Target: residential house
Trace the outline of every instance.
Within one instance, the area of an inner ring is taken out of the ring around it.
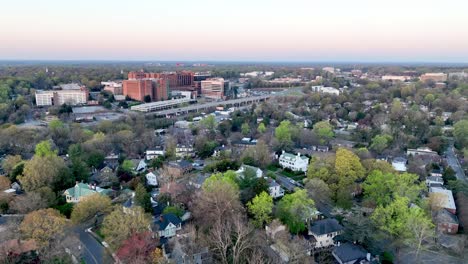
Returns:
[[[134,173],[140,173],[144,172],[147,168],[147,165],[144,159],[139,160],[137,159],[133,159],[130,161],[132,161],[134,168]]]
[[[158,182],[156,174],[154,172],[150,172],[145,175],[146,181],[149,186],[158,186]]]
[[[329,147],[327,146],[326,146],[321,145],[317,146],[316,150],[319,152],[327,152],[329,151]]]
[[[170,174],[176,176],[176,177],[180,177],[185,174],[189,173],[193,168],[192,164],[189,162],[185,160],[180,160],[182,161],[173,162],[169,162],[166,166]]]
[[[181,229],[181,225],[182,221],[174,214],[170,213],[168,214],[163,214],[154,221],[154,229],[159,235],[159,237],[169,238],[175,236],[177,231]]]
[[[436,212],[433,217],[434,221],[434,222],[437,226],[437,230],[444,233],[449,234],[456,234],[458,231],[459,226],[459,222],[457,216],[454,214],[445,209],[441,209]]]
[[[157,147],[159,148],[149,149],[151,150],[146,150],[146,160],[148,161],[165,155],[165,150],[161,147]]]
[[[359,264],[370,263],[371,259],[371,254],[367,252],[364,248],[358,245],[350,243],[344,243],[334,248],[332,252],[333,256],[339,264]]]
[[[256,146],[257,142],[257,140],[255,139],[247,138],[243,138],[239,141],[234,141],[232,142],[232,146],[237,148],[237,149],[241,150],[241,151],[246,149],[252,147]]]
[[[91,184],[79,183],[77,182],[75,186],[68,189],[63,193],[66,197],[66,201],[69,203],[77,203],[83,198],[94,194],[97,193],[104,195],[110,194],[110,190],[101,188],[96,186],[95,184]]]
[[[118,167],[119,163],[119,155],[113,152],[112,152],[104,158],[104,164],[105,164],[114,170]]]
[[[91,178],[92,181],[97,182],[100,187],[107,187],[111,185],[113,181],[118,181],[116,174],[114,170],[111,166],[107,165],[105,165],[102,169],[94,173],[93,174]]]
[[[430,198],[432,196],[441,207],[444,208],[453,214],[456,214],[456,207],[452,191],[443,188],[437,187],[430,187],[429,190],[429,194]]]
[[[284,150],[279,158],[279,165],[284,168],[287,168],[293,171],[299,171],[306,172],[309,164],[309,160],[310,159],[305,156],[301,156],[299,152],[297,155],[287,153]]]
[[[177,144],[176,149],[176,157],[180,158],[187,157],[191,157],[195,154],[193,146],[187,145]]]
[[[343,232],[343,226],[340,225],[336,219],[327,218],[327,219],[320,220],[309,223],[309,229],[308,234],[314,237],[315,241],[312,241],[314,248],[320,248],[327,247],[335,245],[333,238]]]
[[[443,175],[443,171],[440,169],[433,169],[432,171],[431,169],[430,176],[435,177],[442,177]]]
[[[263,175],[263,171],[259,168],[253,166],[242,164],[238,170],[235,172],[241,177],[243,177],[245,172],[248,170],[254,172],[257,178],[261,178]]]
[[[401,172],[406,172],[407,170],[407,162],[408,162],[406,158],[401,157],[397,157],[392,160],[392,165],[395,170]]]
[[[268,184],[268,189],[269,193],[272,198],[278,198],[284,196],[284,191],[278,183],[274,180],[270,178],[267,178]]]
[[[165,252],[167,253],[171,262],[169,263],[180,264],[194,264],[213,263],[212,255],[208,247],[196,242],[196,235],[192,233],[185,233],[175,237],[168,243],[164,245]]]
[[[410,156],[427,156],[435,158],[439,158],[439,156],[437,152],[433,151],[429,148],[425,147],[419,147],[421,148],[413,149],[408,149],[407,151],[407,155]]]
[[[442,177],[432,176],[430,176],[426,178],[426,185],[429,187],[435,184],[440,185],[438,184],[443,185],[444,185],[444,181],[443,181]]]
[[[189,181],[189,185],[193,186],[198,189],[201,188],[201,187],[205,181],[210,175],[209,174],[199,173],[198,174],[192,177],[191,178]]]

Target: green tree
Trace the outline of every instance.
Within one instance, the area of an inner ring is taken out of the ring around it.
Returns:
[[[235,189],[239,190],[239,187],[237,181],[237,175],[234,171],[230,170],[229,170],[224,173],[215,173],[206,179],[202,186],[204,190],[208,191],[216,187],[218,182],[222,182],[226,183],[230,185]]]
[[[430,93],[428,94],[424,97],[424,101],[430,105],[432,104],[433,101],[434,103],[435,97],[433,94]]]
[[[46,140],[44,140],[37,144],[35,150],[35,155],[41,157],[51,156],[55,156],[57,155],[57,151],[52,149],[50,142]]]
[[[266,127],[264,123],[262,122],[258,125],[257,129],[258,133],[262,134],[265,133],[266,129]]]
[[[433,236],[434,227],[430,218],[422,209],[416,206],[412,207],[409,206],[409,199],[405,197],[401,197],[397,196],[394,201],[386,206],[378,206],[371,217],[378,228],[387,233],[396,241],[397,247],[402,244],[415,248],[418,254],[422,247],[422,243],[429,237]]]
[[[333,138],[334,134],[333,129],[329,122],[327,121],[321,121],[313,125],[313,131],[319,138],[321,144],[323,144],[327,143]]]
[[[273,208],[273,199],[268,193],[264,192],[263,192],[256,196],[247,204],[249,212],[254,215],[254,219],[253,222],[256,227],[262,227],[264,223],[268,224],[271,220],[271,216]]]
[[[49,154],[42,156],[43,152],[40,151],[41,155],[35,155],[31,160],[27,161],[24,167],[23,175],[19,176],[18,178],[23,188],[27,191],[32,191],[38,189],[42,187],[51,187],[60,181],[63,173],[68,170],[63,159],[55,155]]]
[[[142,185],[144,184],[139,183],[136,188],[135,191],[135,195],[134,200],[135,198],[135,203],[140,206],[146,211],[144,212],[152,212],[151,198],[150,194],[146,191],[146,188]]]
[[[387,205],[396,197],[405,197],[411,202],[415,202],[421,192],[425,187],[423,183],[419,183],[418,179],[418,175],[407,173],[400,174],[386,173],[376,170],[367,177],[363,184],[364,196],[370,201],[374,202],[378,205]]]
[[[72,211],[71,216],[71,220],[76,224],[83,223],[90,220],[98,214],[107,213],[111,210],[111,199],[107,196],[99,194],[95,194],[82,198],[79,203],[75,205]]]
[[[215,129],[216,125],[216,121],[215,116],[210,114],[210,115],[207,116],[200,121],[200,124],[207,129],[211,131],[213,131]]]
[[[278,204],[277,213],[278,218],[285,224],[286,224],[291,232],[296,234],[301,232],[306,229],[306,220],[310,218],[315,210],[315,204],[312,199],[308,198],[306,190],[296,190],[294,193],[285,195]]]
[[[131,160],[124,160],[122,163],[121,167],[123,171],[124,171],[129,173],[133,171],[134,167],[134,166]]]
[[[241,131],[243,135],[248,135],[250,132],[250,127],[248,123],[243,123],[241,127]]]
[[[352,182],[356,180],[361,179],[365,176],[365,170],[361,163],[359,158],[352,152],[348,150],[343,148],[339,148],[336,153],[335,166],[335,171],[341,181]]]
[[[374,150],[378,153],[380,153],[385,149],[388,147],[392,140],[392,137],[389,135],[376,135],[372,140],[372,142],[370,148]]]
[[[275,130],[275,137],[281,145],[286,146],[288,146],[292,144],[292,132],[291,125],[290,121],[286,120],[285,120],[280,123],[280,124]]]
[[[461,120],[455,123],[454,126],[453,134],[456,140],[460,147],[460,148],[468,146],[468,121],[466,118],[465,120]]]
[[[377,170],[378,170],[384,173],[396,173],[396,172],[392,165],[389,163],[383,160],[369,159],[367,159],[362,161],[362,165],[366,168],[367,174],[370,174],[372,171]]]
[[[363,190],[366,197],[369,200],[376,203],[378,205],[384,205],[388,204],[392,201],[392,197],[393,191],[395,187],[394,174],[388,173],[383,173],[380,171],[375,170],[368,176],[363,184]]]
[[[168,214],[170,213],[175,215],[179,217],[179,218],[183,216],[185,212],[184,209],[177,205],[173,206],[168,206],[163,210],[163,214]]]
[[[105,236],[106,240],[114,250],[120,247],[121,244],[133,234],[147,231],[150,227],[151,221],[151,217],[145,213],[143,209],[137,206],[131,208],[132,213],[128,213],[124,212],[122,207],[118,207],[108,215],[104,219],[101,230],[102,234]]]

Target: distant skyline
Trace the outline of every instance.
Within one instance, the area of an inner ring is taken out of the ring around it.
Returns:
[[[132,1],[114,0],[92,0],[71,1],[49,0],[38,1],[28,0],[17,0],[2,3],[2,14],[0,18],[0,60],[89,60],[152,61],[250,61],[273,62],[278,61],[301,62],[442,62],[468,63],[468,0],[400,0],[386,1],[364,0],[330,0],[326,1],[308,0],[281,1],[277,0],[189,0],[167,1],[141,0]]]

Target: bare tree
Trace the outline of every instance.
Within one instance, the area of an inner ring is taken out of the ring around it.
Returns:
[[[22,214],[24,214],[40,209],[48,207],[48,203],[39,193],[35,192],[29,192],[25,194],[27,195],[20,196],[16,196],[14,200],[13,200],[11,204],[11,208],[14,212]]]

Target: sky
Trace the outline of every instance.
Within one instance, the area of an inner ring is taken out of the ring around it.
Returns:
[[[295,0],[88,0],[72,1],[62,0],[6,0],[1,3],[0,28],[0,60],[98,60],[205,61],[293,61],[414,62],[468,62],[468,0],[462,0]]]

